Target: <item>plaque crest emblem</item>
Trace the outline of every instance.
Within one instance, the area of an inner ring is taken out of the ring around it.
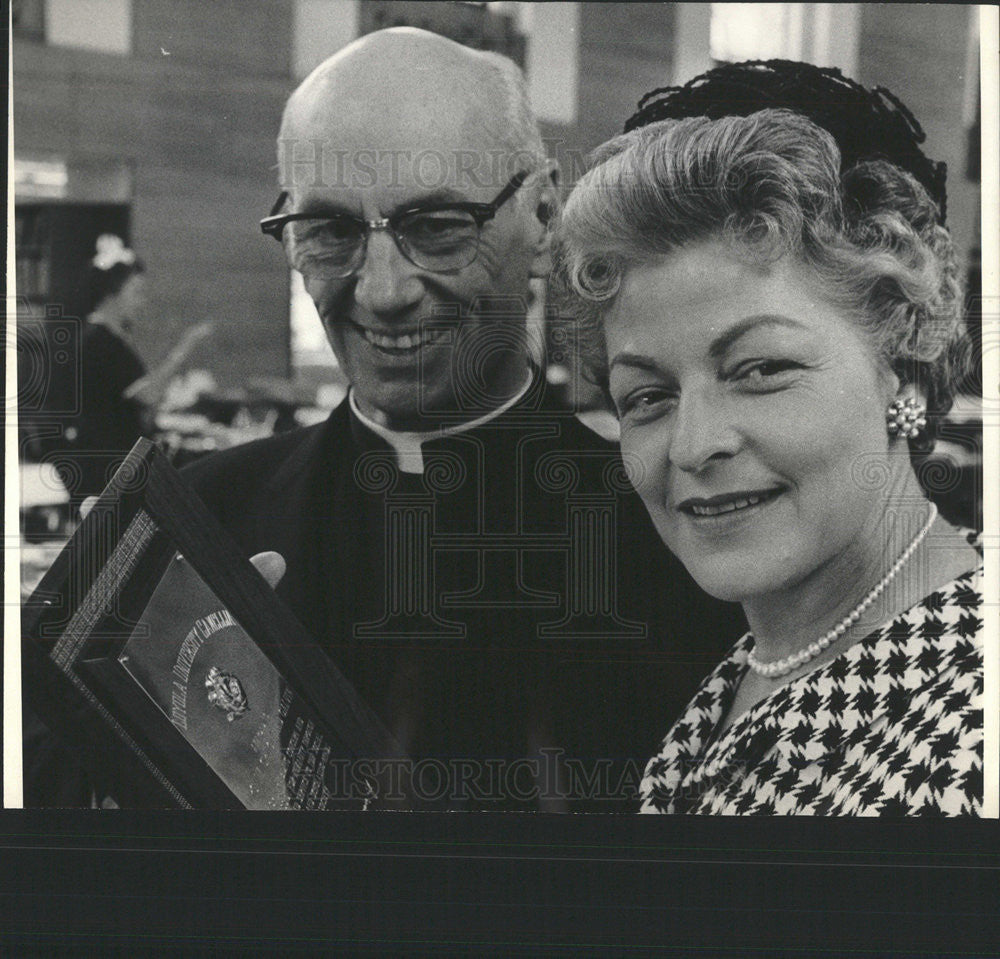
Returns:
[[[242,717],[249,708],[248,700],[240,682],[236,676],[221,671],[213,665],[209,670],[204,685],[208,689],[207,698],[209,702],[227,714],[227,721],[231,722]]]

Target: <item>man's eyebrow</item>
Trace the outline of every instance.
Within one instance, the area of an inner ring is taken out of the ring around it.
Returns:
[[[323,198],[314,198],[305,200],[297,212],[319,216],[330,215],[346,215],[361,219],[359,211],[350,209],[347,205]]]
[[[392,215],[409,209],[417,209],[427,206],[442,204],[474,202],[466,195],[456,190],[448,188],[441,188],[429,193],[420,195],[396,205],[388,215]]]
[[[795,319],[779,314],[760,314],[747,317],[739,321],[729,328],[712,342],[709,347],[709,355],[716,359],[723,355],[738,339],[757,328],[770,325],[799,329],[805,329],[805,325]]]
[[[430,193],[422,194],[396,204],[382,215],[388,218],[402,212],[444,204],[458,204],[472,202],[467,196],[458,191],[446,188],[441,188]],[[305,199],[300,212],[319,215],[347,215],[360,219],[364,219],[358,210],[349,208],[347,204],[325,198],[318,197]]]

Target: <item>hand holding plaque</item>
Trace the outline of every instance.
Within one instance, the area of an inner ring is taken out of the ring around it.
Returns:
[[[104,769],[120,764],[124,774],[143,781],[144,804],[262,809],[366,808],[374,790],[369,778],[353,776],[358,760],[399,759],[399,751],[377,719],[270,589],[284,572],[284,561],[274,552],[254,556],[255,572],[151,443],[141,440],[25,607],[24,653],[26,702],[73,745],[84,761],[101,755]]]

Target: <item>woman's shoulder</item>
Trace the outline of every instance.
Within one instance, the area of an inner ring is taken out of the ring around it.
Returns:
[[[981,562],[965,572],[931,590],[909,611],[941,617],[976,611],[982,606],[982,589],[983,567]]]
[[[963,672],[969,667],[981,670],[983,653],[983,596],[982,589],[983,569],[981,560],[974,566],[929,590],[909,608],[888,620],[865,639],[847,652],[858,660],[890,664],[896,672],[912,667],[913,675],[907,682],[929,681],[936,672],[960,665]]]
[[[103,324],[88,322],[83,332],[81,346],[81,356],[84,367],[123,368],[133,380],[145,372],[145,367],[137,353],[123,338]]]
[[[911,565],[910,575],[919,577],[923,584],[922,597],[920,592],[913,596],[914,608],[926,608],[930,599],[936,606],[950,597],[959,597],[963,603],[967,600],[970,588],[978,590],[982,576],[983,558],[983,537],[981,531],[940,523],[929,538],[923,562]]]

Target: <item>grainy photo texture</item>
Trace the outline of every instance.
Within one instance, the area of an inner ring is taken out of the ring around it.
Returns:
[[[9,678],[3,778],[7,805],[830,816],[995,816],[995,764],[984,756],[984,728],[997,705],[983,657],[991,642],[983,572],[997,539],[984,523],[984,431],[998,428],[982,367],[998,336],[994,271],[983,268],[981,126],[996,103],[980,94],[980,9],[965,5],[516,3],[92,0],[87,18],[68,0],[13,3],[15,293],[8,304],[16,362],[18,532],[23,689]]]

